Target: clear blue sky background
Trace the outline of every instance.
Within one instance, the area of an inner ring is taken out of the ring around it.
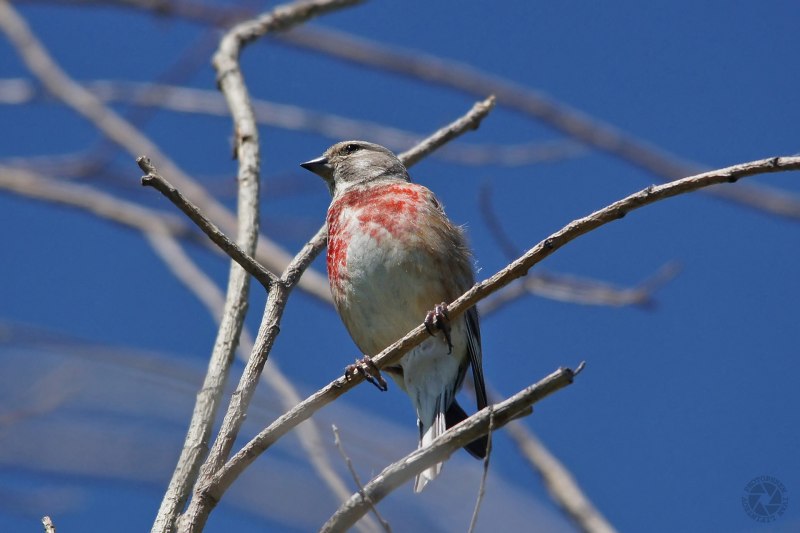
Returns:
[[[526,422],[566,465],[607,519],[622,531],[800,531],[799,321],[800,220],[784,219],[697,194],[661,202],[577,240],[545,261],[540,268],[632,286],[672,260],[682,263],[682,273],[658,292],[654,309],[579,306],[528,296],[483,320],[485,375],[501,393],[510,394],[556,369],[587,360],[587,369],[571,387],[542,402]],[[141,531],[149,527],[178,452],[195,391],[216,333],[207,311],[170,275],[139,234],[84,214],[0,192],[3,250],[0,262],[0,319],[10,332],[0,340],[0,450],[0,531],[37,531],[39,516],[52,512],[61,531]],[[799,151],[798,5],[794,2],[433,2],[373,2],[316,20],[313,24],[461,62],[543,93],[656,146],[710,168]],[[413,168],[412,178],[436,191],[453,220],[466,224],[483,278],[508,263],[479,214],[480,188],[490,186],[497,214],[520,249],[531,246],[570,221],[657,180],[651,175],[592,149],[581,157],[522,167],[468,166],[432,158]],[[245,74],[252,96],[426,133],[462,114],[475,98],[269,42],[252,45],[244,53]],[[113,79],[148,82],[166,70],[208,30],[203,26],[110,7],[75,8],[28,2],[19,9],[63,68],[78,80]],[[328,194],[316,177],[297,168],[337,139],[266,127],[263,131],[263,229],[290,250],[297,250],[323,220]],[[326,440],[331,422],[346,428],[345,440],[366,477],[415,447],[414,416],[408,400],[393,387],[386,395],[361,386],[319,419]],[[289,307],[272,357],[305,393],[333,380],[357,353],[332,309],[299,292]],[[310,494],[312,513],[324,518],[336,508],[289,443],[274,458],[257,461],[260,474],[241,481],[240,504],[223,504],[214,512],[208,531],[258,531],[265,522],[275,531],[309,530],[309,524],[279,517],[266,503],[279,495]],[[161,112],[143,128],[175,160],[232,208],[235,165],[230,159],[230,120]],[[507,438],[499,432],[480,530],[570,530]],[[93,146],[99,135],[85,121],[51,100],[0,108],[0,163],[17,157],[79,153]],[[386,502],[386,514],[398,532],[410,527],[463,531],[469,520],[480,467],[461,452],[429,493],[414,497],[408,487]],[[465,143],[550,142],[560,135],[500,106]],[[743,510],[741,500],[746,483],[759,474],[778,477],[790,494],[787,512],[771,524],[757,524]],[[128,155],[116,155],[107,175],[89,179],[92,186],[171,212],[175,210],[154,192],[138,188],[140,172]],[[0,77],[29,78],[29,74],[5,39],[0,39]],[[223,287],[228,263],[192,246],[189,253]],[[205,90],[215,86],[207,48],[186,84]],[[800,195],[798,173],[758,177],[751,181]],[[280,412],[264,392],[247,432],[256,432]],[[29,407],[42,388],[65,389],[62,401]],[[256,331],[264,299],[255,286],[248,326]],[[113,444],[124,451],[125,463],[96,451]],[[408,510],[425,507],[427,514],[411,519]],[[447,517],[439,521],[431,514],[438,506]]]

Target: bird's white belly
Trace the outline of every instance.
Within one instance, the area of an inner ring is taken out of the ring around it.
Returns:
[[[426,313],[443,299],[437,288],[441,285],[436,278],[443,273],[426,271],[424,267],[430,260],[415,238],[409,243],[403,243],[388,233],[379,239],[364,233],[356,233],[351,239],[347,252],[347,278],[340,280],[342,293],[346,295],[339,307],[343,318],[354,339],[361,349],[372,356],[423,321]],[[357,325],[369,324],[368,331],[360,331],[366,328],[353,328]]]

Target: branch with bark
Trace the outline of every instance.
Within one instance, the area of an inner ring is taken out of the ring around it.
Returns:
[[[560,368],[540,381],[526,388],[504,401],[485,408],[448,430],[425,447],[418,449],[387,467],[364,486],[363,490],[354,494],[321,528],[321,532],[345,531],[370,509],[370,505],[378,502],[391,492],[434,464],[447,460],[451,454],[470,442],[488,433],[491,426],[498,429],[513,420],[531,413],[533,404],[572,383],[576,375],[585,367],[583,362],[574,369]]]
[[[324,246],[326,233],[324,225],[289,265],[277,281],[265,278],[266,287],[271,289],[261,328],[239,385],[234,393],[223,425],[212,452],[218,448],[219,467],[204,466],[197,481],[198,485],[218,471],[237,435],[264,364],[279,331],[279,322],[291,291],[305,270]],[[240,261],[243,269],[264,275],[256,261],[239,249],[200,213],[199,209],[191,203],[161,176],[157,174],[153,166],[144,158],[139,158],[140,166],[149,174],[143,178],[143,183],[154,186],[177,205],[213,240],[222,244],[224,250],[231,252],[232,259]],[[463,117],[439,130],[423,142],[412,154],[424,153],[420,156],[414,155],[414,160],[408,159],[409,166],[454,138],[471,129],[475,129],[492,109],[492,97],[478,103]],[[213,505],[209,507],[207,498],[198,498],[197,493],[179,524],[179,530],[201,530]],[[175,472],[185,472],[185,468],[179,464]],[[163,501],[172,502],[175,498],[169,497]],[[207,459],[205,465],[212,465]]]
[[[345,381],[341,378],[289,411],[229,459],[249,402],[279,329],[281,316],[291,290],[302,281],[327,300],[327,287],[315,273],[302,274],[324,246],[325,233],[322,227],[297,256],[268,253],[270,271],[256,260],[265,256],[264,238],[258,234],[259,151],[255,112],[237,62],[243,46],[271,31],[280,31],[314,16],[356,1],[317,1],[283,6],[238,26],[224,36],[214,60],[220,86],[233,115],[237,157],[239,161],[239,211],[237,219],[156,149],[135,149],[155,155],[162,170],[176,182],[177,188],[161,177],[150,163],[141,162],[150,182],[187,214],[232,260],[224,319],[211,361],[209,374],[198,401],[184,449],[184,455],[176,468],[177,491],[168,491],[153,531],[170,530],[194,483],[196,492],[180,528],[200,529],[219,498],[244,468],[281,436],[360,381],[359,375]],[[394,67],[380,66],[484,96],[487,82],[495,83],[502,104],[529,114],[578,139],[670,179],[687,173],[693,165],[678,161],[606,126],[515,86],[490,80],[481,73],[457,70],[443,62],[386,54],[384,50],[355,52],[345,44],[331,53],[329,45],[324,53],[351,54],[355,61],[379,63],[381,54],[395,61]],[[530,268],[566,243],[637,208],[679,194],[755,174],[798,169],[797,157],[767,159],[701,174],[659,186],[650,187],[568,225],[540,243],[495,276],[480,283],[449,306],[453,318],[483,298],[525,275]],[[0,0],[0,27],[9,37],[28,66],[50,92],[94,123],[110,139],[129,150],[148,146],[149,140],[107,106],[98,96],[63,73],[11,6]],[[219,394],[227,376],[228,364],[241,332],[250,274],[257,278],[270,293],[259,334],[253,346],[252,355],[199,480],[197,470],[209,438]],[[180,247],[172,236],[186,227],[166,217],[147,222],[148,210],[105,214],[67,187],[54,194],[42,193],[41,198],[69,197],[69,202],[142,229],[162,256],[181,256]],[[455,428],[442,437],[448,442],[418,451],[385,475],[395,480],[405,480],[443,453],[446,458],[460,443],[446,440],[461,431],[491,431],[499,404],[472,418],[490,417],[484,429]],[[408,167],[461,132],[476,127],[495,102],[491,99],[477,104],[470,113],[416,149],[400,155]],[[737,189],[735,193],[726,188],[714,193],[785,216],[800,217],[796,200],[786,195],[766,193],[764,188]],[[333,528],[358,518],[362,503],[373,501],[366,491],[372,490],[381,497],[392,488],[375,480],[352,498],[333,519]],[[390,364],[426,337],[418,327],[375,359],[379,366]],[[642,301],[653,282],[630,293],[608,294],[588,284],[582,298],[608,301]],[[161,2],[117,1],[143,9],[170,10]],[[528,277],[519,293],[542,290]],[[226,236],[224,232],[239,235],[239,245]],[[212,16],[229,22],[220,9]],[[178,188],[194,199],[198,206],[185,199]],[[583,280],[569,280],[570,288],[581,285]],[[219,222],[219,229],[209,219]]]
[[[335,30],[318,28],[305,28],[279,37],[282,42],[374,69],[399,74],[471,95],[495,94],[499,105],[529,116],[556,130],[588,146],[602,151],[644,170],[665,181],[700,172],[703,166],[687,161],[621,131],[616,127],[593,118],[537,91],[472,68],[415,51],[404,50]],[[735,188],[707,190],[707,193],[740,205],[796,220],[800,219],[800,198],[787,192],[752,184]]]
[[[299,106],[253,98],[251,102],[257,124],[289,130],[313,132],[337,141],[343,139],[366,139],[396,150],[406,150],[416,145],[425,135],[377,123],[304,108]],[[105,103],[124,103],[139,107],[154,108],[175,112],[213,116],[230,116],[230,111],[222,95],[210,90],[183,86],[115,80],[95,80],[84,82],[84,87]],[[473,143],[450,143],[434,156],[457,165],[499,165],[512,167],[562,160],[586,155],[588,151],[577,142],[570,140],[550,140],[515,144]],[[0,104],[23,105],[44,100],[46,95],[37,85],[25,78],[0,79]],[[95,166],[85,164],[84,157],[75,171],[82,175]]]
[[[625,217],[629,212],[665,199],[717,184],[732,183],[749,176],[783,171],[800,170],[800,157],[776,157],[732,166],[685,178],[661,185],[649,187],[626,197],[567,225],[530,249],[523,255],[493,276],[476,284],[447,307],[451,321],[489,295],[527,273],[529,269],[571,241],[601,226]],[[315,393],[276,420],[250,441],[210,478],[199,481],[192,504],[187,511],[189,523],[188,532],[201,529],[209,513],[236,478],[262,453],[283,436],[323,407],[345,393],[364,379],[361,373],[337,379]],[[427,327],[422,323],[372,359],[379,368],[396,363],[404,354],[427,338]],[[469,443],[474,437],[463,441]]]

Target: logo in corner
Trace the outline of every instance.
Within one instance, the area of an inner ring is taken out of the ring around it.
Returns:
[[[788,491],[781,481],[772,476],[762,475],[751,480],[744,488],[742,504],[745,511],[754,521],[765,523],[774,521],[784,514],[788,506]]]

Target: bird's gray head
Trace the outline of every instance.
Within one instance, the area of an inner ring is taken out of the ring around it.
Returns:
[[[327,149],[321,157],[301,164],[302,167],[322,177],[326,182],[333,197],[342,193],[353,185],[362,184],[374,181],[409,181],[409,176],[404,166],[396,156],[389,150],[382,146],[364,141],[353,140],[337,143]]]

